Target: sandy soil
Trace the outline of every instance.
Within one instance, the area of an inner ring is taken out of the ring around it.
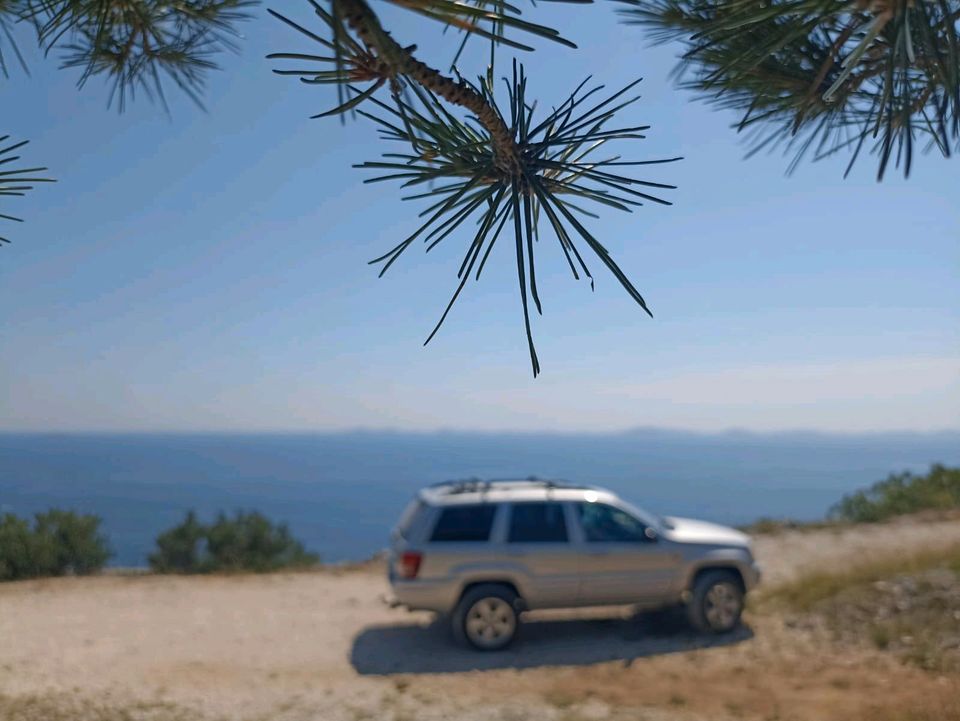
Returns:
[[[390,608],[381,600],[388,590],[380,568],[231,577],[106,577],[25,582],[0,586],[0,718],[27,721],[44,718],[257,719],[338,721],[463,719],[467,721],[695,719],[753,718],[769,720],[899,719],[898,709],[931,709],[929,719],[938,719],[938,705],[960,697],[960,679],[913,671],[876,651],[843,649],[778,617],[749,614],[742,633],[710,643],[679,628],[665,628],[648,616],[632,617],[624,610],[539,615],[525,625],[521,643],[501,654],[477,654],[455,647],[428,616]],[[960,521],[913,521],[836,531],[791,532],[756,539],[756,552],[770,584],[786,581],[806,568],[841,567],[865,556],[906,552],[960,541]]]

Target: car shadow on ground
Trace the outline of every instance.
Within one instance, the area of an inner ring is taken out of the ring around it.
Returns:
[[[438,620],[428,625],[380,625],[366,628],[355,637],[350,660],[356,671],[364,675],[380,675],[422,673],[452,673],[478,670],[517,669],[559,665],[584,665],[613,661],[631,662],[635,659],[740,643],[753,637],[753,632],[746,624],[726,635],[707,635],[695,633],[674,615],[648,612],[625,617],[565,620],[547,619],[525,620],[515,643],[506,650],[495,652],[477,652],[453,642],[447,622]]]

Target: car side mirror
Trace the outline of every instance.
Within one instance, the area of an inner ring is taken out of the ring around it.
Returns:
[[[647,540],[652,541],[658,541],[658,533],[654,528],[647,526],[644,531],[644,534]]]

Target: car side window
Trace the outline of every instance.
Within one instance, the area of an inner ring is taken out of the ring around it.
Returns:
[[[442,510],[431,535],[430,542],[483,542],[488,540],[490,535],[496,508],[496,504],[473,504],[475,505],[452,506]]]
[[[553,502],[531,502],[512,504],[508,537],[508,543],[566,543],[568,539],[566,520],[563,506],[559,503]]]
[[[600,503],[578,503],[577,510],[586,541],[591,542],[627,542],[631,543],[650,540],[646,534],[646,526],[631,515],[620,509]]]
[[[428,507],[418,499],[413,499],[405,509],[395,529],[396,533],[406,539],[411,528],[420,521],[424,512]]]

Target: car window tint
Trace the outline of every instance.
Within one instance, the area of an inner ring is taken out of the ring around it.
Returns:
[[[511,514],[508,541],[512,543],[546,543],[553,542],[562,543],[568,540],[566,523],[563,506],[559,503],[538,503],[513,504]]]
[[[496,505],[490,504],[477,504],[473,505],[456,506],[443,509],[433,531],[431,542],[478,542],[488,540],[490,534]]]
[[[582,503],[577,506],[579,516],[586,540],[590,542],[633,542],[647,540],[645,525],[629,514],[622,510],[608,505],[597,503]]]
[[[413,499],[405,509],[396,527],[397,533],[402,537],[406,538],[411,528],[420,521],[423,513],[427,507],[418,499]]]

